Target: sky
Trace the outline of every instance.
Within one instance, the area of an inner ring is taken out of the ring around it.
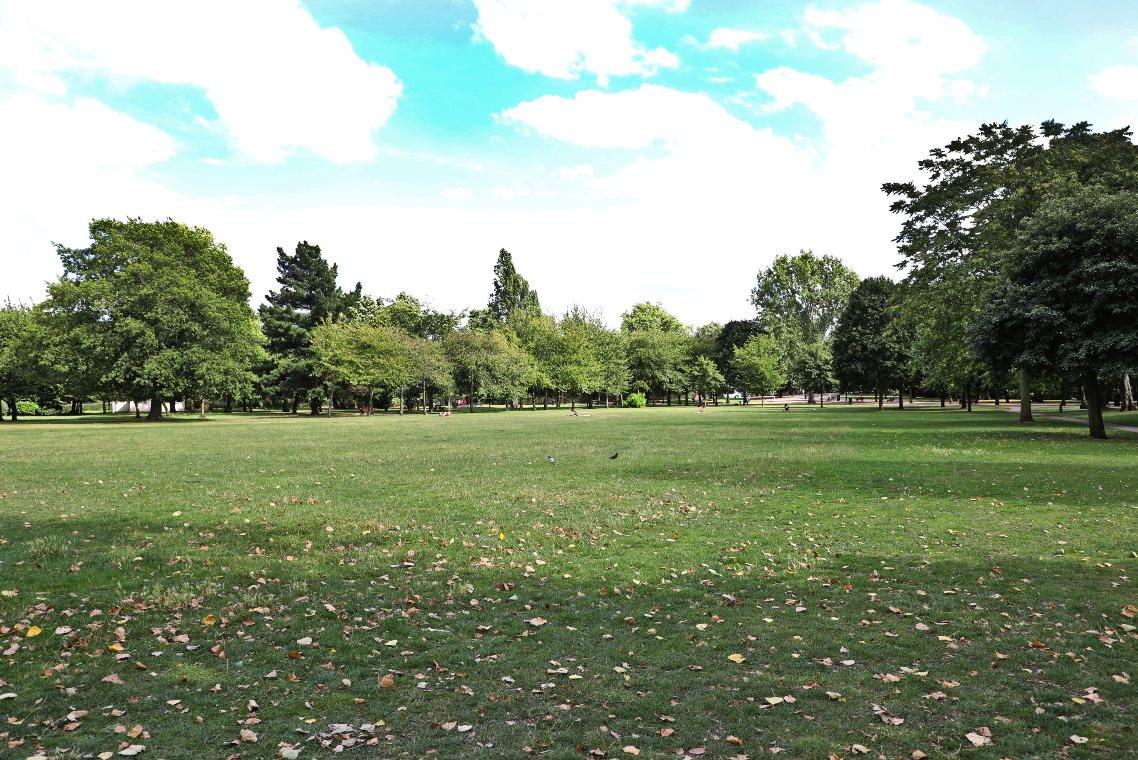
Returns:
[[[172,218],[211,229],[250,277],[255,305],[274,284],[276,248],[308,239],[339,265],[342,285],[389,298],[405,290],[445,310],[485,305],[498,249],[507,247],[550,313],[578,304],[601,312],[610,323],[637,301],[659,302],[690,325],[749,317],[754,276],[777,255],[807,249],[840,257],[860,275],[895,274],[897,219],[880,183],[914,178],[918,161],[930,150],[987,122],[1090,121],[1103,130],[1138,122],[1138,11],[1129,0],[964,0],[860,2],[753,0],[112,0],[0,0],[0,300],[34,301],[61,272],[53,243],[83,247],[92,217]]]

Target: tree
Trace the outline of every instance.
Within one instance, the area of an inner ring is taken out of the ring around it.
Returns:
[[[745,344],[754,336],[762,334],[762,330],[757,321],[753,320],[733,320],[724,324],[716,339],[714,359],[719,370],[724,375],[726,384],[730,387],[748,393],[736,375],[733,363],[736,348]]]
[[[368,407],[370,415],[376,387],[398,393],[412,382],[410,348],[410,337],[401,329],[383,321],[374,322],[348,321],[337,323],[325,321],[313,329],[310,335],[310,346],[315,358],[315,365],[322,376],[332,382],[365,387],[368,391]],[[330,401],[329,412],[333,409]]]
[[[232,261],[224,245],[216,242],[209,231],[168,220],[150,223],[135,219],[124,221],[105,219],[90,224],[91,246],[83,249],[57,248],[65,273],[49,287],[49,299],[43,308],[69,333],[67,338],[98,353],[96,364],[103,370],[102,384],[124,393],[128,399],[152,399],[148,420],[161,419],[163,401],[196,393],[200,398],[217,389],[212,379],[241,367],[248,368],[263,359],[261,331],[248,304],[250,286],[244,274]]]
[[[561,356],[554,374],[555,385],[569,394],[573,410],[578,396],[595,393],[601,388],[603,369],[597,353],[597,337],[604,329],[599,320],[578,307],[574,307],[563,318],[558,326],[561,337],[559,347]]]
[[[759,273],[750,298],[758,313],[758,321],[762,328],[776,337],[785,350],[793,352],[798,346],[819,343],[827,339],[859,278],[835,256],[818,256],[810,251],[802,251],[795,256],[779,255],[765,271]]]
[[[820,405],[824,405],[824,395],[833,389],[835,383],[832,367],[832,358],[828,349],[824,344],[818,342],[802,346],[796,353],[789,373],[792,381],[804,389],[808,395],[808,403],[813,403],[815,394],[819,395]]]
[[[597,360],[600,366],[599,386],[598,390],[605,395],[606,406],[608,405],[610,396],[622,397],[627,391],[631,382],[631,373],[629,369],[625,336],[621,333],[602,328],[595,336]]]
[[[35,395],[48,381],[44,352],[48,347],[42,327],[37,321],[34,312],[27,307],[9,303],[0,308],[0,399],[6,402],[11,420],[15,421],[18,416],[17,402],[22,398]]]
[[[622,315],[621,330],[627,333],[650,331],[657,331],[667,333],[687,334],[686,328],[678,319],[668,312],[659,304],[642,302],[634,305],[629,311]]]
[[[774,393],[786,383],[787,376],[782,364],[778,347],[771,336],[763,334],[751,337],[744,345],[734,347],[731,363],[732,372],[735,379],[736,387],[750,395],[760,395],[761,403],[765,406],[765,397]]]
[[[269,360],[262,374],[262,384],[267,394],[281,401],[285,410],[295,413],[302,402],[308,402],[312,414],[319,414],[325,399],[324,379],[316,365],[316,359],[310,345],[311,333],[321,323],[338,320],[342,314],[360,300],[359,289],[353,294],[345,294],[337,284],[338,266],[329,264],[323,257],[319,246],[304,241],[298,242],[292,255],[277,247],[278,290],[269,292],[260,310],[262,325],[268,342]]]
[[[899,405],[904,403],[900,388],[906,378],[909,362],[907,345],[912,341],[897,316],[896,298],[898,291],[896,284],[885,277],[873,277],[860,282],[851,294],[834,330],[831,350],[835,375],[844,391],[873,388],[880,408],[886,390],[896,384],[899,389]]]
[[[532,382],[534,371],[533,360],[525,350],[516,343],[516,337],[504,330],[480,330],[468,326],[455,332],[447,339],[446,350],[456,369],[456,378],[460,387],[469,388],[468,410],[472,412],[475,401],[480,398],[501,399],[510,402],[520,398]]]
[[[682,393],[687,381],[685,367],[689,354],[689,339],[686,333],[653,329],[643,329],[627,333],[627,352],[629,369],[634,382],[659,395],[665,395],[670,404],[672,393]]]
[[[882,190],[896,198],[891,210],[906,216],[896,240],[903,259],[898,266],[908,271],[909,304],[927,325],[933,320],[945,329],[940,335],[917,335],[929,352],[917,351],[925,364],[967,368],[965,394],[968,398],[984,363],[977,353],[976,331],[983,328],[973,322],[984,304],[999,296],[1021,224],[1033,215],[1050,187],[1059,182],[1099,184],[1116,189],[1138,189],[1138,148],[1131,142],[1128,128],[1095,134],[1085,121],[1068,127],[1049,120],[1036,129],[1030,126],[1010,127],[1006,122],[981,125],[978,132],[935,149],[918,166],[928,181],[919,186],[912,182],[885,183]],[[1001,356],[989,357],[989,365],[1015,355],[1020,363],[1021,421],[1031,422],[1030,399],[1031,375],[1048,368],[1027,364],[1035,355],[1027,335],[1007,334]],[[943,313],[947,304],[953,304],[960,325],[951,325],[951,315]],[[939,346],[943,359],[934,358]]]
[[[709,394],[717,397],[725,382],[724,378],[713,361],[705,356],[696,356],[692,362],[689,374],[689,381],[691,386],[697,393],[701,402],[705,403]]]
[[[492,318],[500,323],[505,323],[524,314],[540,314],[540,307],[537,292],[531,289],[527,280],[518,273],[514,265],[511,253],[503,248],[499,253],[494,269],[493,291],[487,306],[487,311]]]
[[[454,384],[453,380],[454,366],[444,353],[442,341],[415,336],[409,336],[406,346],[408,361],[407,376],[416,384],[408,388],[417,390],[420,395],[420,402],[424,415],[430,410],[432,398],[436,395],[448,395],[453,392]],[[400,407],[402,413],[403,404]]]
[[[1099,375],[1107,371],[1115,374],[1138,363],[1138,300],[1134,296],[1134,283],[1138,281],[1138,191],[1111,191],[1103,186],[1083,186],[1065,183],[1048,190],[1038,211],[1022,224],[1015,255],[1006,268],[1008,283],[1001,296],[984,313],[1002,335],[1008,331],[1007,325],[1029,324],[1035,348],[1047,362],[1081,379],[1086,397],[1091,438],[1106,438],[1102,414],[1103,401]],[[1046,324],[1050,330],[1033,329]]]

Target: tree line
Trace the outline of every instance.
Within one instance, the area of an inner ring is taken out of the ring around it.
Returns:
[[[0,308],[0,398],[10,416],[47,410],[80,413],[88,400],[149,400],[148,419],[159,419],[174,400],[226,410],[264,408],[320,414],[333,408],[427,410],[496,403],[515,408],[570,404],[715,403],[732,391],[747,400],[798,390],[820,403],[843,394],[872,394],[878,405],[925,394],[968,407],[983,394],[1020,402],[1021,420],[1030,422],[1032,398],[1084,398],[1092,437],[1106,436],[1101,411],[1109,397],[1133,410],[1130,375],[1138,364],[1138,161],[1129,129],[1095,133],[1088,124],[1043,123],[1039,128],[991,124],[931,152],[918,166],[922,181],[883,185],[903,223],[897,240],[901,278],[860,278],[838,258],[806,251],[778,257],[758,275],[751,296],[754,318],[688,327],[659,304],[638,303],[623,314],[618,330],[578,305],[559,315],[549,315],[505,248],[499,252],[487,306],[460,312],[440,311],[404,292],[390,298],[367,294],[360,283],[345,291],[319,246],[300,241],[292,252],[277,248],[277,285],[254,312],[248,279],[210,232],[171,221],[95,219],[87,248],[56,247],[64,271],[41,303]]]

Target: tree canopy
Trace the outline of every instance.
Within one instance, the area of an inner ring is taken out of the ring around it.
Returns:
[[[171,220],[150,223],[135,219],[124,221],[105,219],[90,224],[91,246],[81,249],[57,248],[65,273],[50,287],[45,309],[74,342],[88,347],[98,368],[101,383],[130,399],[151,399],[150,418],[161,418],[163,402],[176,397],[207,397],[242,375],[251,380],[250,368],[262,358],[262,333],[249,305],[249,284],[243,272],[234,265],[223,244],[217,243],[206,229],[189,227]]]

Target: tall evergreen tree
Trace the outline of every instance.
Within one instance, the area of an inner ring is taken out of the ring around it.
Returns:
[[[283,248],[277,247],[277,265],[279,289],[268,293],[259,311],[270,357],[262,376],[262,387],[266,395],[278,401],[285,410],[296,413],[301,403],[307,403],[313,415],[319,413],[326,397],[326,389],[311,346],[311,333],[316,326],[327,321],[336,321],[346,309],[360,300],[359,285],[353,293],[345,294],[337,284],[338,268],[323,257],[319,246],[304,241],[297,243],[294,254],[287,254]]]
[[[487,306],[488,313],[495,321],[505,323],[524,314],[540,314],[540,307],[537,292],[531,289],[527,280],[517,272],[510,252],[503,248],[499,253],[494,269],[494,280],[493,291]]]

